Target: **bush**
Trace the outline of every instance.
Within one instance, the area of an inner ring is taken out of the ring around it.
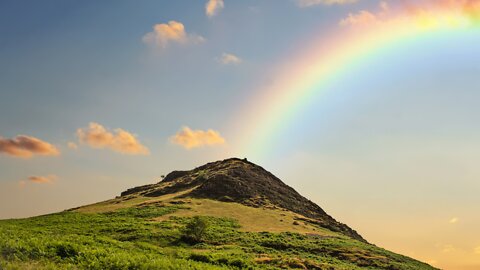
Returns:
[[[79,253],[77,249],[79,249],[78,248],[70,243],[56,243],[53,247],[56,255],[59,257],[63,259],[76,257]]]
[[[234,259],[229,262],[230,265],[233,266],[237,267],[241,269],[243,269],[247,268],[248,264],[248,263],[241,259],[237,259],[239,258],[235,259]]]
[[[204,254],[194,253],[189,256],[190,261],[191,260],[195,260],[193,261],[208,263],[212,262],[212,257],[206,254]]]
[[[9,246],[4,246],[0,248],[0,257],[8,259],[12,259],[16,255],[18,251],[15,247]],[[2,269],[1,266],[0,269]]]
[[[205,237],[207,230],[209,226],[208,221],[205,217],[196,216],[191,219],[191,221],[185,226],[183,238],[188,242],[191,243],[199,243],[203,241]]]

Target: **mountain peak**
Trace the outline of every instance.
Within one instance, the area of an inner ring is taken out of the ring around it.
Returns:
[[[231,158],[209,163],[188,171],[174,171],[170,173],[159,183],[133,188],[121,193],[121,197],[136,194],[148,197],[153,197],[182,192],[182,197],[203,198],[227,202],[234,202],[253,207],[278,208],[285,209],[304,216],[315,221],[319,225],[333,231],[340,232],[357,240],[365,241],[358,233],[346,225],[339,222],[326,213],[323,209],[313,202],[305,198],[270,172],[246,159]]]

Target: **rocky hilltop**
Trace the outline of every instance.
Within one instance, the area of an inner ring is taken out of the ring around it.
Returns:
[[[302,215],[311,219],[320,226],[336,232],[340,232],[357,240],[365,242],[361,235],[346,225],[337,221],[329,215],[318,205],[302,196],[292,188],[284,183],[274,175],[263,168],[245,159],[232,158],[224,160],[212,162],[188,171],[174,171],[170,173],[159,183],[132,188],[121,193],[122,198],[133,194],[148,197],[156,197],[174,193],[183,192],[183,197],[210,199],[226,202],[235,202],[252,207],[279,208],[288,210]]]

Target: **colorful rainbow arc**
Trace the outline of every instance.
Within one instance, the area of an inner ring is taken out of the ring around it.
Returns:
[[[338,34],[330,35],[329,42],[325,44],[325,38],[314,40],[308,48],[303,50],[298,54],[288,59],[281,69],[276,72],[277,81],[268,88],[258,90],[253,102],[247,105],[238,120],[234,121],[236,128],[242,129],[235,133],[240,135],[237,152],[246,155],[253,155],[259,157],[268,152],[275,144],[276,134],[281,134],[298,116],[300,109],[308,104],[310,100],[329,91],[329,85],[338,78],[347,74],[350,67],[354,66],[369,59],[380,52],[394,51],[398,48],[422,36],[432,37],[448,35],[453,32],[473,29],[479,25],[480,9],[473,10],[452,11],[444,10],[437,11],[433,14],[404,17],[400,16],[390,20],[357,27],[344,27]]]

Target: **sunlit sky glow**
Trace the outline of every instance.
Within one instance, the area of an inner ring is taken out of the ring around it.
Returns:
[[[236,1],[221,0],[159,1],[7,1],[0,2],[0,218],[13,218],[44,214],[111,198],[128,188],[157,181],[161,175],[176,169],[189,169],[210,161],[234,156],[246,157],[271,171],[302,194],[316,202],[334,217],[356,229],[368,240],[380,246],[428,262],[443,269],[480,270],[480,168],[477,163],[480,158],[480,87],[480,0],[352,1],[300,0]]]

